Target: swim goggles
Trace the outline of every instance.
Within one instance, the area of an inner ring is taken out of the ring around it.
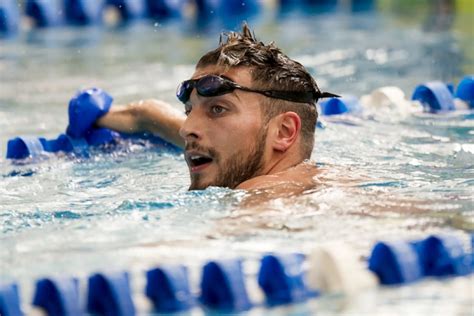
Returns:
[[[178,86],[176,93],[178,99],[183,103],[187,103],[194,88],[200,96],[207,97],[213,97],[231,93],[236,89],[261,94],[271,98],[281,99],[283,100],[300,103],[316,103],[319,98],[334,97],[339,97],[339,96],[328,92],[312,91],[309,92],[293,91],[257,90],[241,86],[227,78],[223,76],[211,75],[206,75],[196,79],[192,79],[184,81]]]

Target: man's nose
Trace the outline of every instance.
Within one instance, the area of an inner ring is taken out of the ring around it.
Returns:
[[[187,117],[180,129],[179,132],[180,135],[185,141],[196,140],[200,139],[202,135],[202,129],[199,124],[199,120],[196,111],[192,111]]]

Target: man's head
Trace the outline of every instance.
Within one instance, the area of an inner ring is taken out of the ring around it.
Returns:
[[[314,132],[317,119],[316,100],[322,95],[314,80],[303,66],[285,55],[272,43],[266,45],[256,40],[246,24],[241,33],[232,32],[226,35],[226,40],[221,39],[219,47],[205,54],[198,62],[192,80],[184,83],[179,92],[181,100],[186,103],[187,118],[180,132],[186,143],[186,157],[191,173],[191,189],[201,189],[211,185],[234,188],[246,180],[262,175],[271,174],[297,164],[310,157],[314,143]]]

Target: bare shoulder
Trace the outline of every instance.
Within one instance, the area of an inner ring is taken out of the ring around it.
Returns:
[[[308,189],[314,186],[318,183],[318,175],[323,171],[312,162],[306,161],[284,171],[275,174],[259,176],[248,180],[240,184],[237,188],[247,190],[257,190],[273,188],[273,189],[280,188],[283,190],[287,190],[290,188],[301,188]]]

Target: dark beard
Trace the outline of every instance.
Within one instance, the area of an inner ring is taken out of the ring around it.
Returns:
[[[219,167],[217,179],[211,183],[207,184],[200,183],[200,175],[198,174],[191,176],[191,183],[189,190],[205,189],[209,186],[226,187],[233,189],[243,182],[258,175],[263,167],[263,156],[266,142],[267,128],[262,128],[256,136],[255,147],[247,154],[243,151],[231,157],[226,164],[226,166],[219,166],[220,156],[216,153],[212,152],[214,161]]]

